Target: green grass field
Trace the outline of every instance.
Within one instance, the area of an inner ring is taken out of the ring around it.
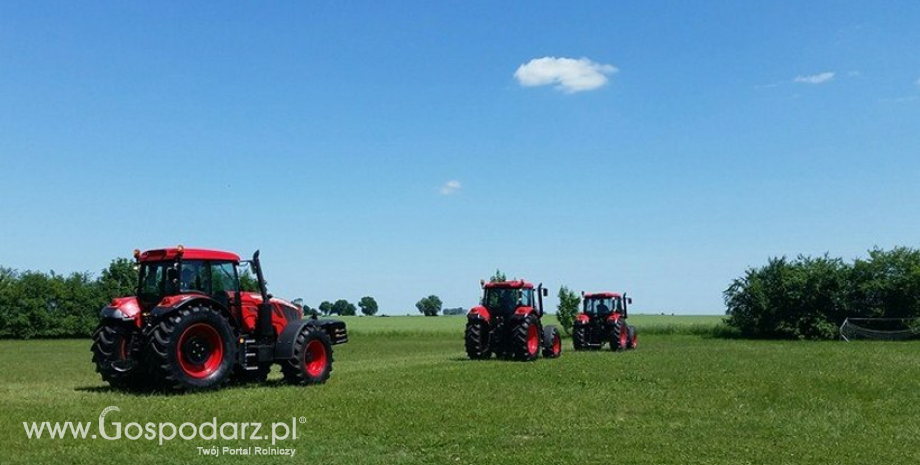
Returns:
[[[276,446],[298,450],[293,458],[248,456],[246,461],[330,464],[693,464],[903,464],[920,462],[920,402],[920,343],[781,342],[730,340],[674,333],[673,327],[717,324],[718,317],[634,316],[629,320],[648,330],[636,352],[571,352],[569,340],[561,358],[527,363],[465,360],[462,344],[462,318],[351,318],[352,342],[337,347],[335,372],[327,385],[303,388],[274,384],[187,395],[136,395],[109,390],[94,373],[86,340],[0,341],[0,463],[39,463],[218,463],[242,458],[198,456],[197,446],[267,446],[266,441],[175,439],[160,446],[149,440],[27,439],[23,421],[93,421],[91,433],[103,408],[117,405],[122,411],[108,414],[107,422],[208,422],[262,422],[267,424],[303,416],[308,423],[298,426],[298,440],[279,440]]]

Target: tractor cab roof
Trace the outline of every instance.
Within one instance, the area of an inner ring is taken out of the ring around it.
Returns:
[[[239,262],[240,258],[237,254],[223,251],[207,249],[186,248],[181,245],[173,248],[153,249],[142,253],[138,250],[135,251],[135,257],[141,262],[173,260],[180,258],[187,260],[201,260],[228,261]]]
[[[622,298],[621,294],[617,293],[607,292],[600,292],[596,293],[584,293],[584,299],[601,298]]]
[[[523,279],[514,281],[488,282],[482,286],[487,289],[494,288],[500,288],[523,289],[532,289],[534,288],[533,284],[525,281]]]

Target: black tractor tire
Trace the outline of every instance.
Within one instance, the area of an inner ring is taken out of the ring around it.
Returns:
[[[536,360],[540,352],[541,340],[538,322],[536,318],[532,316],[527,316],[519,321],[513,328],[511,332],[511,339],[512,357],[518,361],[531,361]]]
[[[628,325],[627,328],[628,333],[627,340],[627,349],[630,350],[636,349],[638,345],[638,337],[636,328],[632,325]]]
[[[561,354],[562,349],[561,336],[558,330],[555,326],[550,325],[543,328],[543,349],[542,353],[545,358],[558,358]]]
[[[617,352],[626,350],[626,341],[628,340],[626,324],[622,321],[617,321],[610,332],[610,337],[609,342],[611,351]]]
[[[230,378],[230,382],[234,384],[239,384],[262,383],[266,382],[272,366],[272,363],[259,363],[257,369],[253,370],[247,370],[238,364],[236,367]]]
[[[142,366],[138,361],[138,355],[130,353],[134,338],[141,337],[141,334],[133,324],[115,321],[108,321],[100,324],[92,335],[93,341],[91,348],[93,355],[92,359],[96,366],[96,370],[110,386],[120,389],[137,388],[144,384],[144,372]],[[134,359],[134,363],[124,363],[130,359]]]
[[[573,346],[575,351],[580,351],[588,349],[588,335],[587,327],[577,323],[574,327],[572,335],[573,337]]]
[[[236,359],[237,347],[236,338],[227,318],[217,310],[205,305],[195,305],[180,309],[162,319],[151,331],[145,346],[146,360],[152,376],[152,380],[157,388],[169,390],[203,390],[219,388],[228,381]]]
[[[281,367],[285,382],[293,384],[304,385],[323,384],[328,380],[333,368],[333,352],[330,338],[321,328],[311,325],[305,325],[297,337],[294,344],[294,358],[282,362]]]
[[[465,335],[465,349],[469,358],[473,360],[478,360],[489,359],[491,356],[489,327],[484,321],[469,321],[466,326]]]

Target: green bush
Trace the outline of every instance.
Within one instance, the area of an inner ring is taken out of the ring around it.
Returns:
[[[724,294],[728,318],[726,323],[743,337],[766,338],[831,339],[837,337],[840,324],[848,317],[920,317],[920,251],[902,247],[887,251],[876,249],[869,252],[869,258],[856,260],[851,264],[826,255],[816,258],[800,256],[795,259],[771,258],[764,267],[748,269],[743,277],[734,280]]]
[[[89,337],[98,322],[100,309],[114,297],[132,295],[137,281],[137,273],[131,260],[117,259],[95,279],[88,273],[73,273],[65,277],[52,272],[46,273],[31,271],[18,272],[7,268],[0,268],[0,338],[27,338]]]

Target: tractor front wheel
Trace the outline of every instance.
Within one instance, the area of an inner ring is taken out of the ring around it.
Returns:
[[[322,329],[307,324],[297,336],[294,346],[294,358],[281,363],[282,372],[286,381],[293,384],[309,385],[326,383],[332,371],[333,357],[332,345],[329,337]]]
[[[543,331],[544,335],[543,336],[544,341],[543,348],[543,356],[546,358],[558,358],[561,353],[562,347],[560,334],[558,330],[555,326],[546,326]]]
[[[111,321],[107,321],[99,325],[93,334],[93,343],[91,349],[96,370],[109,385],[116,388],[131,388],[140,386],[142,382],[142,370],[137,361],[136,355],[132,353],[132,340],[140,334],[132,324]]]
[[[627,328],[628,337],[627,340],[627,349],[636,349],[638,344],[638,339],[637,332],[635,327],[630,324]]]
[[[193,306],[181,309],[161,320],[153,330],[147,343],[147,353],[149,364],[157,382],[164,388],[178,390],[199,390],[217,388],[229,379],[236,356],[236,341],[228,320],[218,311],[207,306]]]
[[[532,316],[528,316],[519,321],[512,331],[513,352],[513,356],[516,360],[523,361],[534,361],[538,356],[540,351],[541,337],[536,319]]]
[[[465,346],[466,352],[469,358],[474,360],[489,359],[491,355],[489,340],[489,329],[484,321],[468,321],[465,332]]]

